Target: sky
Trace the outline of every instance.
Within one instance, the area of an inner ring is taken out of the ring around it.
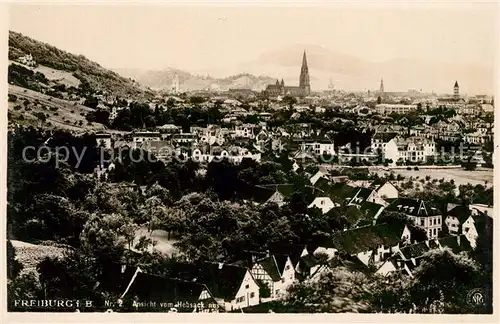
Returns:
[[[193,71],[215,66],[234,65],[255,59],[263,53],[296,44],[312,44],[369,61],[384,61],[400,58],[426,59],[461,64],[478,65],[493,69],[497,48],[498,12],[497,3],[459,5],[414,5],[368,6],[356,5],[348,7],[337,5],[318,7],[275,7],[249,6],[243,7],[211,6],[207,7],[195,6],[186,7],[158,5],[140,6],[135,5],[53,6],[15,5],[10,8],[10,29],[76,54],[82,54],[108,68],[130,68],[159,69],[170,67]]]

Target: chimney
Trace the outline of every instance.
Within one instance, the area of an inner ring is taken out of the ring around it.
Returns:
[[[266,250],[266,257],[270,257],[270,251],[268,250]]]

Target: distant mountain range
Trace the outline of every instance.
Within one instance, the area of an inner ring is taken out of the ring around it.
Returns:
[[[186,91],[203,90],[207,89],[224,91],[230,89],[251,89],[257,91],[262,91],[270,83],[276,80],[265,76],[257,76],[246,73],[241,73],[231,76],[223,78],[217,78],[206,76],[195,75],[185,71],[173,68],[168,68],[161,70],[124,69],[118,68],[113,70],[122,75],[133,79],[145,87],[148,87],[154,90],[166,90],[171,88],[176,74],[179,77],[180,91]]]
[[[494,70],[481,66],[452,64],[447,62],[411,59],[396,59],[383,62],[370,62],[354,56],[332,51],[321,46],[307,45],[295,45],[274,51],[265,52],[253,61],[242,63],[235,69],[255,74],[263,74],[285,78],[285,83],[294,84],[298,83],[303,50],[306,50],[309,70],[311,77],[311,89],[316,90],[327,89],[330,79],[337,89],[365,90],[375,90],[379,88],[380,81],[383,77],[386,91],[405,91],[409,89],[422,90],[426,92],[436,91],[437,92],[452,93],[454,84],[457,80],[461,88],[461,93],[492,93],[494,88]]]
[[[407,59],[396,59],[383,62],[373,62],[364,60],[354,56],[333,51],[317,45],[299,44],[272,51],[265,52],[254,60],[242,63],[235,66],[213,67],[207,67],[203,72],[213,75],[235,75],[225,78],[202,77],[196,74],[171,68],[159,71],[150,71],[123,69],[114,69],[119,73],[154,89],[161,89],[170,88],[175,72],[179,75],[182,90],[196,90],[204,88],[223,89],[240,87],[258,90],[263,90],[267,84],[272,83],[279,79],[283,78],[288,85],[298,85],[303,51],[306,50],[311,82],[312,91],[326,90],[331,80],[336,89],[353,90],[377,90],[383,77],[386,91],[405,91],[409,89],[421,90],[425,92],[452,93],[454,84],[457,80],[461,88],[461,93],[492,93],[494,86],[494,71],[483,66],[461,65],[427,60]],[[201,70],[197,74],[203,74]]]

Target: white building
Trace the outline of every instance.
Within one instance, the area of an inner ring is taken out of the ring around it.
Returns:
[[[379,104],[375,106],[375,108],[376,112],[381,115],[389,115],[393,113],[400,114],[406,114],[413,111],[417,109],[417,105],[394,104]]]
[[[314,141],[301,142],[301,147],[300,149],[304,152],[310,152],[314,154],[315,155],[329,155],[331,156],[335,155],[334,145],[333,141],[325,140],[318,140]]]

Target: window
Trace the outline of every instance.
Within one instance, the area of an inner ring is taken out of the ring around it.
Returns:
[[[245,287],[247,290],[249,288],[249,284],[248,283]]]
[[[438,224],[441,224],[441,218],[438,217]]]
[[[420,219],[420,224],[421,226],[425,226],[425,219],[421,218],[423,219]]]
[[[289,270],[290,269],[290,265],[286,265],[285,270]]]
[[[435,237],[436,233],[436,228],[434,228],[433,230],[433,234]]]
[[[250,294],[250,298],[254,298],[255,294],[256,293],[252,292]]]

